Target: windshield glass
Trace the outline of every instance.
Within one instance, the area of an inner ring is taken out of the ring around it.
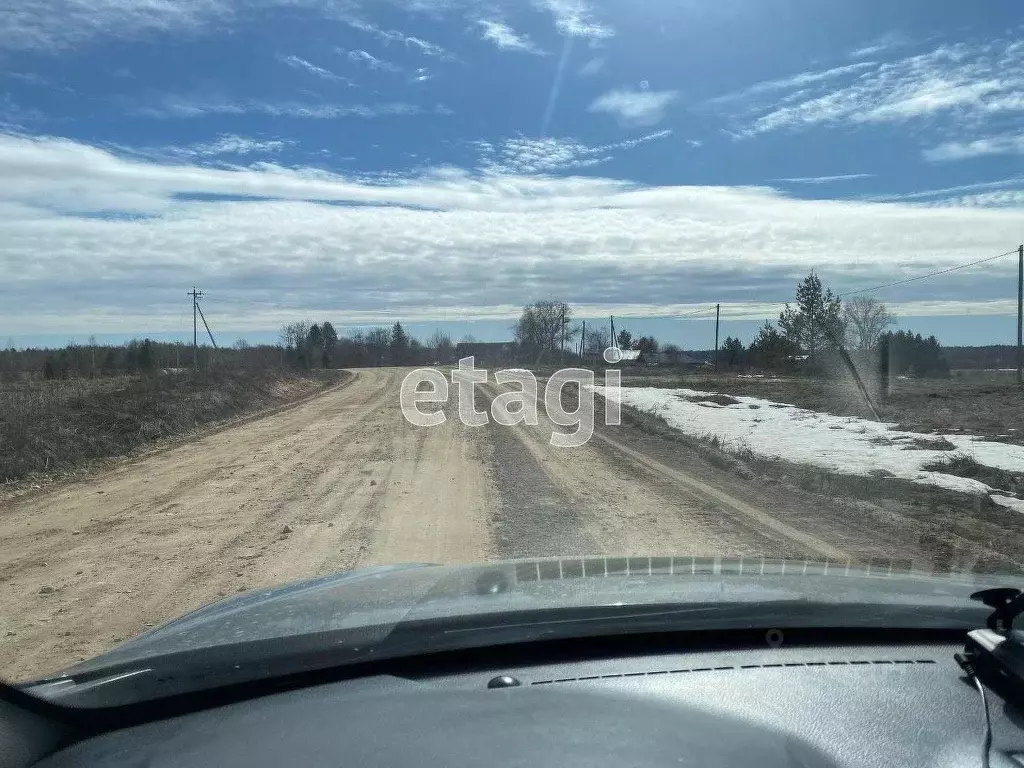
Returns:
[[[347,2],[200,0],[183,5],[15,1],[0,24],[0,254],[6,267],[0,366],[0,680],[22,682],[129,659],[259,641],[286,655],[295,636],[371,628],[347,644],[378,642],[401,622],[598,606],[769,602],[959,606],[979,584],[1015,584],[1024,558],[1024,390],[1021,351],[1024,59],[1018,7],[925,2],[616,2],[612,0],[354,0]],[[437,571],[422,565],[485,567]]]

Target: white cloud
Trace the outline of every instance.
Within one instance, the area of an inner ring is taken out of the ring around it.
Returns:
[[[990,208],[1014,208],[1019,209],[1024,207],[1024,190],[1004,190],[976,194],[950,197],[935,201],[932,205],[942,207],[967,207]]]
[[[793,183],[810,184],[822,184],[840,181],[854,180],[868,178],[872,178],[875,174],[861,173],[848,174],[810,177],[795,177],[775,179],[774,181]]]
[[[589,146],[572,139],[545,138],[539,139],[518,138],[505,140],[496,149],[490,142],[477,142],[476,146],[481,156],[480,168],[486,173],[496,175],[511,175],[547,173],[561,170],[591,167],[610,161],[617,150],[628,150],[645,143],[665,138],[672,134],[672,130],[663,130],[633,139],[615,143],[596,146]]]
[[[863,58],[876,55],[893,49],[910,45],[911,41],[901,33],[897,31],[891,31],[869,43],[850,52],[849,58]]]
[[[455,57],[446,50],[440,46],[420,38],[406,34],[400,31],[383,29],[371,23],[358,19],[348,19],[347,22],[351,27],[376,37],[386,44],[398,43],[408,49],[412,49],[423,55],[443,59],[454,59]]]
[[[614,114],[623,124],[636,125],[654,125],[662,120],[666,108],[678,95],[676,91],[663,91],[614,89],[597,98],[589,107],[587,111]]]
[[[928,190],[919,190],[914,192],[872,196],[869,201],[875,202],[954,200],[959,199],[966,193],[975,193],[987,191],[1019,188],[1024,192],[1024,177],[1012,177],[986,182],[979,182],[968,184]]]
[[[335,48],[336,52],[347,57],[352,62],[362,66],[365,66],[372,70],[382,71],[397,72],[401,71],[400,67],[391,62],[380,59],[365,51],[359,49],[346,51],[344,48]]]
[[[804,72],[789,77],[759,82],[740,90],[712,98],[705,103],[712,105],[745,100],[757,95],[797,88],[859,72],[877,66],[877,62],[860,62],[853,64],[836,67],[826,70],[814,72]]]
[[[286,146],[296,143],[294,141],[276,140],[263,140],[231,134],[223,134],[213,141],[197,143],[181,149],[184,154],[200,157],[210,157],[225,154],[246,155],[256,153],[269,153],[278,152]]]
[[[796,130],[818,125],[897,123],[942,116],[956,124],[974,126],[1002,115],[1024,112],[1024,46],[1016,41],[995,41],[982,44],[943,45],[929,52],[882,63],[864,62],[817,72],[802,73],[791,78],[756,84],[743,91],[713,100],[711,104],[723,107],[734,101],[745,102],[744,108],[735,118],[749,123],[735,135],[740,138],[782,129]],[[784,95],[768,103],[762,103],[758,96],[780,92]]]
[[[593,76],[603,71],[606,63],[604,58],[600,57],[591,58],[579,71],[580,76]]]
[[[44,86],[48,84],[47,79],[38,73],[32,72],[18,73],[20,72],[10,72],[5,75],[9,78],[14,79],[29,84],[39,86]]]
[[[0,50],[18,51],[35,50],[54,52],[73,48],[105,38],[144,39],[156,33],[200,34],[223,29],[251,15],[252,10],[279,7],[295,9],[331,19],[341,19],[353,27],[374,35],[386,44],[397,43],[427,56],[452,58],[443,48],[417,37],[394,30],[382,29],[368,22],[352,18],[363,7],[373,10],[372,0],[346,0],[340,3],[325,3],[320,0],[7,0],[0,14]]]
[[[10,94],[1,94],[0,99],[0,130],[5,130],[11,132],[25,131],[29,125],[41,123],[47,118],[39,109],[24,107],[14,100]]]
[[[554,18],[556,28],[560,34],[570,37],[578,37],[599,40],[614,36],[614,30],[609,26],[592,20],[592,10],[584,0],[535,0],[535,4],[542,9],[551,13]]]
[[[499,21],[482,19],[477,21],[483,39],[491,42],[502,50],[520,51],[544,56],[544,52],[535,46],[528,36],[518,34],[508,25]]]
[[[139,116],[159,118],[198,118],[206,115],[223,114],[233,115],[260,114],[281,117],[316,119],[333,119],[347,117],[371,118],[385,116],[405,116],[421,114],[423,110],[415,105],[401,102],[365,104],[344,104],[285,102],[273,102],[257,99],[237,100],[227,99],[182,97],[173,95],[163,98],[156,106],[145,106],[132,109],[131,113]]]
[[[755,287],[759,303],[791,298],[795,276],[813,267],[838,291],[880,283],[1006,251],[1019,240],[1021,209],[929,208],[914,204],[795,199],[770,189],[696,186],[644,186],[616,179],[476,174],[453,168],[369,182],[318,169],[290,169],[267,163],[243,169],[134,160],[63,138],[0,137],[0,267],[10,279],[1,318],[9,333],[173,330],[181,325],[179,282],[186,276],[211,292],[209,320],[218,328],[270,328],[298,317],[431,319],[508,316],[526,301],[553,295],[588,308],[632,306],[657,309],[715,301],[744,304]],[[960,302],[958,312],[981,311],[1004,296],[1006,280],[1015,277],[1015,260],[1008,258],[979,270],[912,284],[879,296],[893,302]]]
[[[323,79],[339,82],[344,82],[351,85],[351,81],[313,63],[294,55],[283,55],[279,54],[276,58],[282,63],[294,69],[305,71]]]
[[[149,0],[143,3],[132,0],[7,0],[0,16],[0,50],[56,50],[67,49],[101,36],[139,37],[150,33],[177,30],[196,30],[213,19],[231,17],[233,9],[229,0],[192,0],[185,2],[170,0]]]
[[[966,159],[986,155],[1013,154],[1024,154],[1024,133],[1010,134],[991,136],[967,142],[946,142],[922,152],[923,157],[930,161],[949,161]]]
[[[294,140],[260,139],[232,134],[222,134],[213,140],[181,146],[177,145],[154,147],[129,147],[112,143],[103,144],[104,148],[126,157],[164,162],[175,162],[201,160],[210,160],[225,155],[247,156],[254,154],[272,154],[296,143]]]

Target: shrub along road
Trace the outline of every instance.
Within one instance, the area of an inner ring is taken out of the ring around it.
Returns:
[[[934,542],[918,522],[867,505],[851,506],[763,482],[672,441],[628,425],[599,428],[589,444],[568,450],[549,445],[553,425],[542,413],[539,425],[466,427],[458,420],[454,387],[443,426],[414,428],[403,417],[398,402],[404,369],[361,369],[344,385],[291,408],[212,433],[83,479],[0,505],[0,677],[19,680],[47,674],[101,652],[143,630],[221,597],[263,586],[380,563],[417,562],[451,563],[550,555],[739,555],[831,559],[893,557],[927,567]],[[482,411],[500,390],[493,383],[478,389],[477,405]]]

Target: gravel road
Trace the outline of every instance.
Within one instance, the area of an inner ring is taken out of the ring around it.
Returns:
[[[380,563],[415,562],[452,563],[547,555],[755,555],[844,559],[865,554],[916,556],[913,545],[879,529],[879,521],[832,516],[813,501],[753,483],[628,426],[600,427],[588,445],[572,449],[555,448],[548,442],[553,426],[542,414],[539,425],[465,427],[456,417],[454,392],[445,424],[432,428],[412,427],[398,408],[402,369],[365,369],[332,390],[296,406],[129,461],[112,470],[0,505],[0,677],[19,680],[46,674],[103,651],[141,631],[218,598],[257,587]],[[481,410],[498,392],[489,384],[477,393]]]

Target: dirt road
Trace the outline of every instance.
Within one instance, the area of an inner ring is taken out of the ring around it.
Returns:
[[[141,631],[218,598],[257,587],[379,563],[410,562],[457,563],[499,558],[584,554],[604,555],[695,554],[847,558],[850,554],[915,557],[914,543],[878,530],[879,520],[839,517],[779,489],[761,487],[627,426],[601,427],[587,446],[559,449],[548,443],[553,426],[542,414],[540,425],[466,427],[457,419],[454,394],[443,426],[415,428],[403,419],[399,406],[400,369],[361,369],[347,383],[298,406],[132,461],[93,477],[0,506],[0,677],[19,680],[51,672],[103,651]],[[479,390],[478,406],[485,409],[497,391],[490,385]]]

